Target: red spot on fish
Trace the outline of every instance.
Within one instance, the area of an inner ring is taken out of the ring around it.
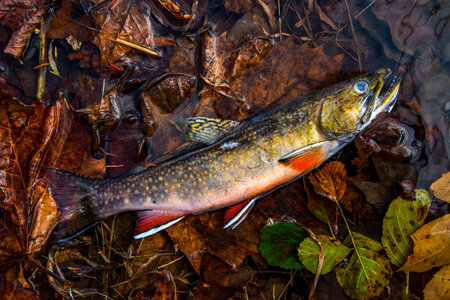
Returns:
[[[175,193],[172,194],[175,195]]]
[[[234,174],[234,172],[231,172],[231,174]]]
[[[221,190],[220,186],[218,189],[219,190]]]

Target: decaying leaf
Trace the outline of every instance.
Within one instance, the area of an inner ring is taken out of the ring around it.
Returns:
[[[450,265],[444,266],[434,274],[432,279],[428,283],[423,291],[424,295],[424,300],[444,300],[450,298]]]
[[[335,268],[336,276],[339,283],[343,288],[345,293],[355,299],[370,299],[380,294],[389,283],[392,272],[388,259],[379,253],[383,250],[381,244],[359,233],[352,232],[356,248],[348,263],[344,265],[340,265]],[[348,239],[343,243],[348,245]]]
[[[298,259],[297,254],[300,243],[307,235],[306,231],[301,227],[292,222],[284,223],[281,222],[265,226],[261,231],[261,241],[259,249],[260,249],[261,253],[271,265],[279,266],[288,269],[300,269],[304,267]]]
[[[347,247],[338,241],[333,239],[329,236],[325,235],[318,235],[317,239],[321,242],[324,249],[324,262],[320,274],[324,275],[330,272],[334,267],[336,265],[350,253],[351,249]],[[298,251],[298,255],[303,265],[311,272],[316,273],[317,269],[320,248],[317,244],[313,239],[308,237],[301,242]]]
[[[347,173],[344,164],[338,161],[333,161],[328,163],[323,167],[313,174],[309,174],[309,179],[313,185],[315,189],[316,193],[324,196],[332,200],[340,201],[345,193],[347,189]]]
[[[21,0],[17,1],[1,1],[0,19],[0,23],[8,26],[14,31],[6,47],[3,52],[11,54],[17,58],[21,56],[24,49],[30,37],[33,33],[35,28],[43,21],[46,12],[48,8],[48,2],[41,0],[37,1],[25,0]]]
[[[227,232],[223,230],[222,220],[223,216],[222,211],[207,213],[197,216],[188,216],[185,220],[165,229],[173,241],[177,249],[182,251],[186,256],[196,272],[200,273],[200,267],[202,262],[203,256],[207,253],[214,255],[229,265],[232,270],[236,270],[242,263],[245,257],[253,253],[258,253],[258,233],[264,222],[263,218],[259,215],[255,213],[249,215],[245,221],[241,224],[235,230]]]
[[[52,139],[56,129],[58,110],[62,107],[57,105],[47,109],[41,104],[37,104],[27,107],[13,100],[2,97],[0,100],[0,132],[1,138],[0,143],[1,155],[3,163],[0,166],[0,187],[3,193],[0,197],[0,206],[9,213],[6,217],[13,221],[15,225],[12,229],[20,238],[23,243],[27,240],[29,227],[29,210],[31,206],[30,198],[32,190],[32,186],[38,175],[49,144]]]
[[[415,232],[411,237],[414,242],[414,252],[407,259],[406,263],[399,270],[417,272],[424,272],[431,269],[431,268],[446,265],[450,263],[450,214],[448,214],[424,225]]]
[[[443,174],[441,178],[440,178],[431,185],[430,188],[434,193],[434,195],[438,198],[447,202],[450,203],[450,172],[446,172],[448,173]]]
[[[410,235],[423,225],[428,214],[428,209],[431,203],[428,193],[426,201],[422,201],[421,192],[416,192],[416,200],[414,201],[405,200],[400,197],[392,201],[386,214],[383,220],[383,234],[381,240],[388,256],[393,264],[400,267],[406,262],[406,258],[412,251],[413,242]]]

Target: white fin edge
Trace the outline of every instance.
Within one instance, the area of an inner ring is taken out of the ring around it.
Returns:
[[[247,216],[251,210],[257,199],[256,198],[251,200],[241,209],[241,210],[224,225],[223,229],[227,229],[231,227],[231,229],[235,229]]]
[[[183,219],[186,216],[183,216],[176,219],[160,225],[158,226],[153,227],[150,229],[139,234],[135,236],[134,235],[134,239],[141,239],[147,237],[156,233],[167,228]]]

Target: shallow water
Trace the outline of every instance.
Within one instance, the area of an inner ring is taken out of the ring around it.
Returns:
[[[36,11],[27,7],[25,1],[18,1],[0,13],[0,94],[3,101],[18,101],[28,105],[41,102],[46,106],[63,105],[60,132],[69,133],[58,159],[45,165],[68,169],[88,176],[112,178],[125,173],[136,165],[150,165],[189,149],[183,133],[184,119],[193,116],[202,116],[241,120],[358,74],[388,67],[403,79],[397,103],[390,115],[385,115],[334,158],[344,162],[351,181],[364,199],[381,215],[396,196],[411,196],[416,188],[429,189],[430,185],[450,169],[450,78],[450,32],[448,24],[450,3],[444,0],[312,1],[241,1],[237,0],[207,1],[178,1],[180,11],[169,12],[156,1],[119,1],[109,3],[98,1],[62,1],[59,7],[38,8],[48,13],[33,25],[30,17]],[[299,191],[304,187],[298,182],[268,197],[259,210],[265,217],[269,207],[276,211],[275,203],[306,197]],[[18,133],[31,119],[20,106],[2,104]],[[449,206],[435,200],[431,211],[436,217],[446,212]],[[297,219],[303,217],[297,206],[284,212],[282,203],[279,214],[290,214]],[[43,92],[37,101],[39,77],[43,81]],[[2,170],[2,186],[8,183],[6,169]],[[131,235],[133,219],[123,222]],[[46,33],[46,50],[42,52],[42,32]],[[117,37],[134,45],[130,46],[118,41]],[[35,69],[33,68],[47,62],[51,64]],[[153,52],[139,50],[137,45]]]

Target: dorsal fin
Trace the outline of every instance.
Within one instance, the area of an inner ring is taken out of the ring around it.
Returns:
[[[212,118],[200,117],[195,117],[186,119],[185,127],[185,131],[186,135],[190,141],[199,142],[207,144],[212,144],[217,141],[232,130],[234,128],[239,125],[239,122],[231,120],[225,120]]]

